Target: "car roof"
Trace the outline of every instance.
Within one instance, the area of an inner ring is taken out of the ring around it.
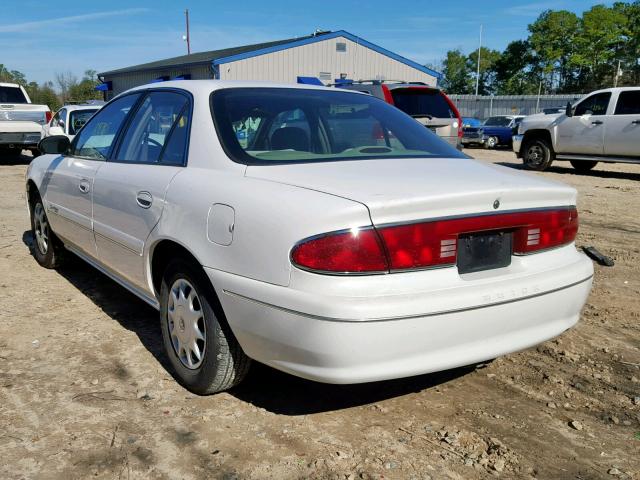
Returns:
[[[67,111],[88,110],[94,110],[102,108],[104,106],[103,104],[91,105],[75,105],[71,104],[73,105],[64,105],[61,109],[63,108],[69,110]]]
[[[202,95],[211,93],[212,91],[229,88],[281,88],[307,90],[335,91],[337,90],[352,93],[355,91],[351,90],[321,86],[302,84],[281,83],[260,81],[200,80],[172,80],[169,81],[153,83],[137,86],[127,91],[130,92],[140,90],[166,88],[182,89],[195,94]],[[361,94],[361,92],[354,93]]]

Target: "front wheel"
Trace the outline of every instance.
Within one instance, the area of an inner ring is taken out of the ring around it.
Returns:
[[[591,170],[596,166],[598,162],[597,161],[579,160],[571,160],[570,162],[574,169],[575,169],[579,172],[585,173]]]
[[[554,158],[554,154],[548,142],[543,139],[534,139],[526,142],[523,146],[523,160],[525,167],[531,170],[542,171],[550,166]]]
[[[497,137],[493,136],[488,138],[487,139],[485,143],[485,148],[490,149],[494,149],[498,145],[498,141]]]
[[[37,194],[30,208],[32,232],[35,243],[33,247],[33,253],[34,257],[39,264],[46,268],[51,269],[59,267],[62,261],[64,254],[64,247],[60,241],[55,235],[51,229],[42,200]]]
[[[164,346],[179,383],[192,392],[200,395],[216,393],[230,388],[238,384],[245,377],[250,365],[250,360],[242,350],[225,319],[224,314],[211,285],[201,267],[186,259],[179,258],[172,261],[166,269],[162,280],[160,300],[160,317]]]

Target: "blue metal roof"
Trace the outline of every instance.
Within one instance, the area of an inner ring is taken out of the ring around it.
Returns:
[[[334,32],[324,33],[314,36],[300,39],[238,54],[214,59],[212,63],[214,68],[219,65],[288,49],[323,41],[329,39],[343,37],[349,40],[409,66],[429,75],[433,76],[440,80],[443,74],[392,52],[372,43],[343,30]]]

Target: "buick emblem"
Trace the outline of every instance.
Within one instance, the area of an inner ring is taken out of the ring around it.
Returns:
[[[494,209],[498,209],[500,207],[500,203],[499,199],[496,199],[493,203],[493,207]]]

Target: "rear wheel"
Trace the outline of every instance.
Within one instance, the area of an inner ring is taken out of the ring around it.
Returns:
[[[533,139],[528,141],[524,144],[523,153],[523,160],[525,167],[532,170],[542,171],[550,166],[554,158],[554,154],[548,142],[543,139]]]
[[[591,170],[596,166],[598,162],[597,161],[577,160],[571,160],[570,162],[574,169],[575,169],[579,172],[587,172]]]
[[[198,394],[210,394],[226,390],[240,383],[248,371],[251,361],[242,350],[226,321],[224,314],[211,285],[201,267],[190,260],[178,258],[172,261],[166,269],[162,280],[160,300],[161,305],[160,316],[164,346],[179,383],[192,392]]]
[[[33,249],[33,254],[36,260],[41,266],[51,269],[59,267],[62,261],[64,254],[64,247],[61,242],[55,235],[51,229],[42,200],[39,195],[35,194],[35,198],[31,204],[31,223],[34,242]]]

